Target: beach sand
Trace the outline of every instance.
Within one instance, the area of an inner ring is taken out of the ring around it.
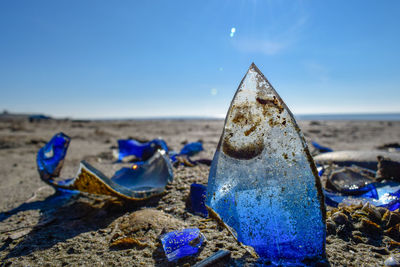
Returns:
[[[74,196],[70,199],[55,198],[53,189],[40,180],[35,161],[37,151],[56,133],[61,131],[69,135],[72,139],[62,173],[62,177],[74,177],[77,171],[80,161],[84,159],[109,176],[126,164],[113,164],[112,149],[117,147],[117,140],[122,138],[149,139],[162,137],[172,149],[179,151],[186,142],[203,141],[205,150],[194,157],[212,159],[222,131],[223,120],[161,120],[121,121],[87,121],[53,120],[31,123],[23,119],[0,120],[0,261],[6,266],[47,266],[63,266],[67,265],[80,266],[120,265],[139,266],[188,266],[208,257],[220,249],[230,250],[232,258],[239,259],[241,263],[252,263],[254,259],[233,238],[226,230],[213,221],[192,214],[187,208],[187,202],[190,186],[193,182],[207,184],[209,166],[199,165],[192,167],[180,166],[174,169],[174,181],[168,185],[164,195],[141,203],[123,203],[102,197],[84,194]],[[383,144],[400,142],[400,122],[354,121],[300,121],[299,123],[307,141],[313,140],[337,150],[352,149],[356,150],[373,149]],[[399,253],[399,248],[387,248],[386,243],[360,242],[330,234],[327,238],[327,258],[332,266],[373,266],[382,265],[389,253]],[[163,232],[191,227],[199,227],[207,240],[203,249],[196,258],[184,258],[173,264],[168,262],[157,238]],[[133,237],[141,242],[130,247],[109,247],[112,241],[124,237]]]

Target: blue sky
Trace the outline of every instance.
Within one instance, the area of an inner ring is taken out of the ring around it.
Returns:
[[[90,118],[114,118],[174,116],[224,116],[240,81],[253,61],[267,77],[292,111],[298,114],[331,113],[400,112],[400,1],[393,0],[327,1],[314,0],[304,1],[233,0],[169,1],[80,1],[74,0],[46,1],[0,0],[0,108],[15,112],[39,112],[59,117]]]

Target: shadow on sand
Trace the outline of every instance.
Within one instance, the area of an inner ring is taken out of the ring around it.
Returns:
[[[32,229],[2,260],[29,255],[35,251],[49,249],[59,242],[63,242],[80,234],[85,232],[94,231],[105,228],[117,218],[127,212],[134,211],[145,206],[148,207],[155,207],[162,196],[152,198],[145,201],[137,202],[122,202],[118,200],[105,197],[67,192],[58,191],[53,195],[48,197],[42,201],[37,201],[30,203],[25,203],[14,209],[0,214],[0,222],[21,211],[34,210],[40,210],[41,216],[38,223]],[[6,241],[0,249],[0,251],[6,250],[12,241]]]

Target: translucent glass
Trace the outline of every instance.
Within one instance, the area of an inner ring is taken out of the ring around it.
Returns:
[[[244,244],[253,247],[261,259],[281,264],[292,262],[299,263],[311,260],[318,260],[325,257],[325,208],[322,190],[316,168],[302,134],[291,113],[285,104],[256,66],[252,64],[234,96],[226,118],[223,132],[211,166],[208,183],[206,204],[218,215],[231,230],[238,240]]]

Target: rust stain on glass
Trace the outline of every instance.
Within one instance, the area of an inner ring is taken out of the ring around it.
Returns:
[[[214,211],[240,242],[255,249],[260,258],[280,264],[299,263],[311,260],[322,260],[325,256],[325,211],[324,198],[316,168],[303,136],[292,114],[284,102],[258,68],[253,63],[238,87],[226,117],[224,128],[210,171],[207,192],[207,206],[213,213]]]

